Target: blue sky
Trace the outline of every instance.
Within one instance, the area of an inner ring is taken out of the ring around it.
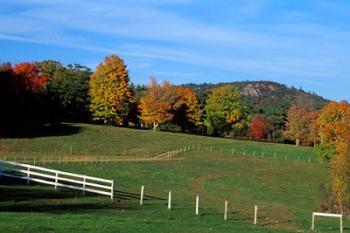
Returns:
[[[82,0],[0,0],[0,60],[15,63],[23,61],[38,61],[46,59],[55,59],[65,64],[78,63],[88,66],[93,69],[109,54],[117,54],[125,60],[134,83],[148,83],[150,75],[160,80],[168,80],[174,83],[201,82],[224,82],[246,80],[271,80],[315,92],[327,98],[338,100],[350,100],[350,64],[350,0],[222,0],[102,0],[98,1]]]

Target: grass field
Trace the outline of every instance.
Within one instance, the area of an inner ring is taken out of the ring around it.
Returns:
[[[83,196],[79,193],[66,190],[55,191],[52,187],[33,185],[27,186],[22,183],[2,178],[0,182],[0,232],[182,232],[186,233],[215,232],[309,232],[312,212],[319,210],[328,176],[327,168],[322,167],[310,148],[264,143],[205,137],[189,135],[91,125],[76,124],[78,125],[65,125],[65,130],[59,134],[52,134],[48,131],[40,137],[0,139],[0,157],[10,159],[36,158],[37,163],[42,163],[43,156],[49,158],[87,155],[97,157],[119,156],[122,158],[137,157],[151,157],[169,150],[191,147],[190,151],[179,153],[173,160],[153,161],[131,161],[105,162],[107,161],[46,163],[45,167],[116,180],[116,199],[112,201],[105,197]],[[339,232],[339,226],[336,220],[319,219],[316,226],[319,232]],[[143,206],[139,206],[140,185],[145,185],[145,193],[147,197]],[[168,190],[173,192],[173,208],[170,212],[166,208]],[[228,222],[223,221],[224,200],[229,202]],[[252,225],[254,205],[258,205],[258,226]],[[200,196],[200,216],[195,216],[195,195]],[[345,229],[350,228],[350,222],[345,221]]]

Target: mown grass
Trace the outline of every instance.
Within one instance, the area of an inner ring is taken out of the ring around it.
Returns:
[[[115,201],[110,201],[107,197],[83,196],[79,193],[65,190],[54,191],[52,187],[38,186],[29,186],[11,181],[0,180],[0,232],[164,232],[282,232],[309,232],[312,211],[320,210],[324,189],[328,176],[328,170],[318,163],[310,148],[296,147],[288,145],[282,145],[158,132],[101,126],[77,125],[81,128],[79,133],[65,136],[42,137],[30,139],[9,139],[1,140],[1,148],[7,148],[1,156],[32,156],[40,146],[43,153],[49,153],[61,146],[72,144],[78,156],[83,150],[93,154],[117,155],[116,151],[122,151],[129,156],[152,156],[168,150],[194,145],[191,151],[179,154],[174,160],[156,161],[97,162],[51,163],[44,166],[68,171],[111,179],[115,180],[117,192]],[[337,221],[320,219],[317,223],[318,232],[339,232]],[[141,185],[145,186],[146,199],[144,206],[139,206],[138,197]],[[167,194],[170,189],[173,194],[173,208],[170,212],[166,210]],[[225,200],[229,201],[229,218],[227,222],[223,222],[223,209]],[[258,226],[253,226],[253,206],[258,204],[259,210]],[[200,195],[200,216],[194,216],[195,195]],[[345,221],[345,226],[350,227],[349,221]],[[310,164],[307,159],[310,155],[312,159]],[[105,151],[114,151],[109,154]],[[95,147],[87,145],[100,145]]]
[[[292,145],[265,143],[208,137],[189,135],[185,134],[162,132],[154,132],[150,130],[133,130],[126,128],[119,128],[106,126],[79,124],[63,124],[65,130],[59,135],[54,132],[46,132],[45,136],[29,138],[22,138],[0,139],[0,156],[13,159],[32,158],[55,157],[72,155],[79,156],[90,155],[98,157],[105,156],[126,156],[151,157],[164,152],[190,146],[203,151],[207,151],[231,153],[238,153],[255,154],[257,156],[271,157],[275,154],[280,157],[287,156],[287,159],[306,159],[314,156],[311,148],[301,147],[296,147]]]

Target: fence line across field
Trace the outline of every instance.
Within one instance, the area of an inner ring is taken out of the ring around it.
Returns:
[[[51,169],[44,168],[42,167],[8,161],[0,160],[0,176],[4,176],[8,177],[21,179],[26,180],[28,185],[31,182],[41,183],[54,186],[55,188],[59,187],[77,190],[82,191],[84,195],[86,192],[95,193],[100,195],[109,196],[112,200],[114,197],[114,181],[90,176],[82,175]]]

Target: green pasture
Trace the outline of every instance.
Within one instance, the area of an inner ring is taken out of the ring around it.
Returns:
[[[328,178],[328,169],[320,164],[310,148],[287,145],[263,143],[206,137],[181,134],[91,125],[77,124],[65,126],[75,128],[74,133],[63,132],[59,135],[45,134],[31,138],[13,138],[0,140],[0,157],[10,159],[37,158],[37,165],[82,174],[115,180],[116,197],[113,201],[106,197],[90,195],[84,196],[79,192],[67,190],[56,190],[52,187],[40,185],[26,185],[22,181],[0,178],[0,232],[181,232],[185,233],[214,232],[272,232],[276,233],[289,232],[310,232],[312,211],[320,211]],[[52,162],[43,164],[42,156],[50,157],[67,155],[82,156],[86,154],[97,156],[151,157],[170,150],[183,150],[186,146],[186,151],[180,153],[170,160],[150,161],[122,161],[116,162],[98,161]],[[316,229],[320,232],[340,232],[337,220],[317,219]],[[141,185],[145,186],[145,199],[143,207],[139,205],[139,194]],[[167,194],[172,191],[173,207],[171,211],[167,211]],[[200,216],[195,215],[195,195],[200,196]],[[228,221],[224,221],[223,216],[225,199],[229,202]],[[258,206],[258,226],[253,225],[254,204]],[[350,226],[350,222],[345,221],[345,232]]]

